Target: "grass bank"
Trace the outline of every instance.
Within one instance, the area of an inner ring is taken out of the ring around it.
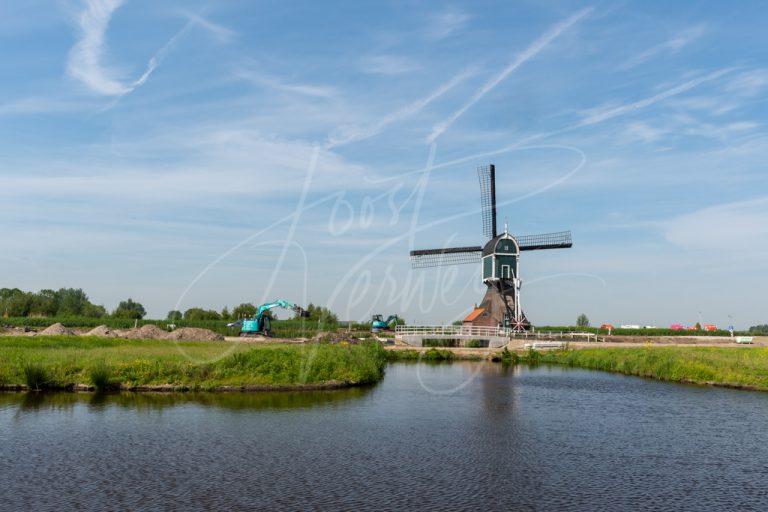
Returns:
[[[768,348],[750,347],[645,347],[641,348],[592,348],[576,350],[542,352],[537,355],[538,362],[549,363],[614,372],[675,382],[713,385],[760,390],[768,390]]]
[[[179,345],[166,340],[136,340],[56,336],[52,337],[0,337],[0,387],[7,389],[79,389],[86,388],[148,390],[225,390],[312,389],[351,386],[377,382],[382,378],[386,362],[384,350],[377,344],[345,345],[279,345],[257,346],[223,342],[185,342]]]

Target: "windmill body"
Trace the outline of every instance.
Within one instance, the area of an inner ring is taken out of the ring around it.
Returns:
[[[536,235],[515,236],[510,234],[506,225],[504,232],[498,235],[496,225],[495,165],[478,167],[478,174],[481,191],[481,208],[483,223],[483,234],[490,239],[482,246],[474,246],[410,251],[413,268],[431,267],[458,264],[481,263],[483,281],[487,287],[485,295],[481,302],[464,321],[464,325],[507,328],[515,330],[525,330],[530,328],[530,324],[522,311],[520,300],[520,291],[522,282],[520,278],[520,255],[522,251],[568,248],[572,246],[571,235],[569,231]]]

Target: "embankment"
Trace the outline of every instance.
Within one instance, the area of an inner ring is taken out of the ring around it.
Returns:
[[[0,337],[0,388],[8,390],[83,389],[113,389],[147,391],[177,391],[196,390],[219,391],[242,390],[289,390],[335,388],[375,383],[382,379],[386,362],[386,354],[378,344],[371,343],[356,345],[327,344],[255,346],[224,342],[188,342],[177,344],[167,340],[144,340],[67,336],[43,337]]]
[[[584,348],[577,350],[551,351],[540,352],[536,358],[538,362],[592,369],[657,379],[671,382],[688,383],[757,390],[768,390],[768,348],[756,347],[713,347],[647,346],[649,347],[595,348]]]

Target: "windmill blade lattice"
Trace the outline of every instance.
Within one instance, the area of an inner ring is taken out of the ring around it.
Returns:
[[[481,212],[483,228],[483,235],[488,238],[492,238],[497,235],[496,210],[495,177],[495,167],[492,163],[491,165],[479,166],[477,169],[478,178],[480,183],[481,205]]]
[[[533,235],[526,235],[515,237],[519,245],[520,251],[524,251],[550,249],[568,248],[572,247],[571,231],[563,231],[559,232]]]
[[[481,259],[482,247],[478,246],[464,247],[438,249],[416,250],[410,252],[410,256],[412,268],[423,268],[462,264],[478,263]]]

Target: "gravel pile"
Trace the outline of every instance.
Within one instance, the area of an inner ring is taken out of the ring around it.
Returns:
[[[105,325],[101,325],[94,328],[85,334],[85,336],[110,337],[113,337],[117,335]]]
[[[47,328],[40,332],[39,335],[75,335],[76,333],[71,329],[67,328],[60,323],[55,323]]]
[[[138,329],[138,337],[144,339],[161,339],[167,337],[168,333],[164,330],[152,324],[147,324]]]
[[[155,325],[151,324],[147,324],[142,327],[116,331],[117,336],[129,339],[164,339],[168,333]]]
[[[166,338],[171,340],[188,341],[219,341],[224,339],[223,336],[207,329],[186,327],[177,329],[166,335]]]

